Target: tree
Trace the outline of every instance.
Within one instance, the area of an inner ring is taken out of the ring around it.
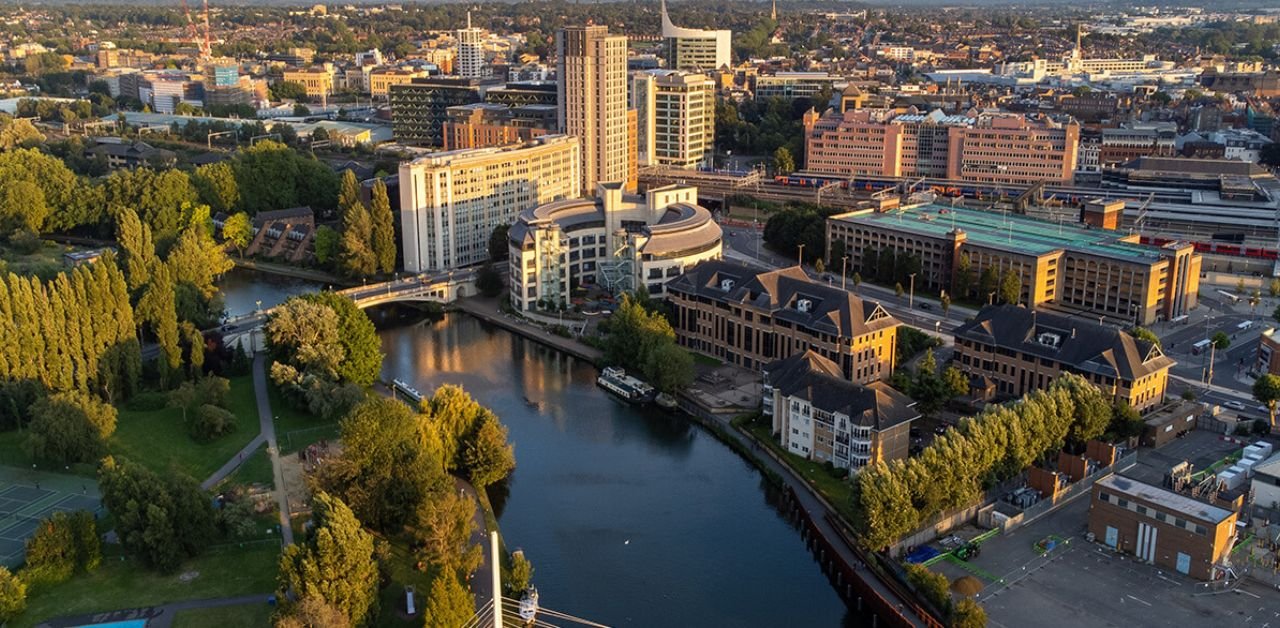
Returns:
[[[974,280],[971,260],[967,252],[962,252],[956,265],[953,289],[962,299],[969,297],[972,289]]]
[[[224,161],[217,163],[198,166],[192,175],[191,180],[197,191],[201,202],[209,206],[214,212],[231,213],[239,205],[240,199],[239,183],[236,178],[235,168],[231,162]]]
[[[1211,336],[1212,345],[1218,350],[1225,350],[1231,343],[1230,337],[1224,332],[1218,331]]]
[[[321,292],[304,295],[299,298],[329,307],[337,315],[338,339],[345,357],[336,370],[339,381],[349,382],[361,387],[368,387],[378,380],[381,372],[383,356],[381,349],[381,340],[372,322],[366,313],[357,306],[353,300],[348,297],[331,292]]]
[[[999,297],[1002,302],[1008,304],[1019,304],[1022,294],[1022,282],[1020,276],[1011,269],[1006,269],[1001,277],[999,287]]]
[[[118,231],[117,238],[122,250],[122,260],[125,266],[125,272],[130,290],[137,290],[149,283],[151,269],[155,262],[155,247],[152,237],[150,227],[142,223],[137,213],[132,208],[127,208],[118,216]]]
[[[482,295],[489,298],[495,297],[501,294],[505,286],[501,274],[490,261],[486,261],[481,267],[476,276],[476,286]]]
[[[1254,398],[1268,408],[1269,417],[1272,427],[1275,423],[1277,402],[1280,401],[1280,377],[1269,373],[1263,375],[1256,379],[1252,390]]]
[[[371,246],[373,239],[373,225],[371,215],[359,197],[359,185],[352,170],[346,170],[343,175],[339,197],[339,209],[342,220],[342,231],[339,241],[339,250],[338,257],[340,270],[349,276],[365,276],[376,274],[378,267],[378,260]]]
[[[970,390],[969,378],[965,373],[955,366],[948,366],[944,371],[942,377],[947,396],[953,398],[961,397],[969,394]]]
[[[414,528],[414,537],[419,547],[418,556],[422,561],[442,568],[442,572],[469,573],[483,556],[477,547],[471,547],[470,537],[476,529],[475,518],[477,504],[469,495],[453,490],[451,485],[445,483],[442,490],[422,501],[417,510]]]
[[[444,418],[436,421],[435,430],[426,417],[415,413],[400,401],[377,396],[367,399],[356,406],[341,422],[341,435],[344,448],[341,456],[324,467],[317,477],[317,485],[332,494],[344,497],[361,521],[374,530],[397,530],[409,522],[427,496],[448,490],[443,461],[436,430],[443,429]]]
[[[293,106],[293,115],[299,117],[309,116],[311,112],[310,108],[303,104],[298,103]]]
[[[1270,281],[1269,288],[1269,295],[1274,298],[1275,297],[1280,297],[1280,278],[1274,278]]]
[[[54,394],[38,401],[33,408],[33,419],[29,427],[25,448],[32,457],[62,464],[94,461],[105,449],[105,440],[114,432],[116,425],[116,408],[78,390]]]
[[[293,297],[275,309],[268,319],[265,329],[268,348],[277,362],[286,362],[306,371],[323,374],[331,379],[337,379],[338,368],[346,357],[346,352],[339,339],[339,325],[337,313],[326,305],[297,297]]]
[[[490,414],[482,418],[474,429],[474,434],[466,443],[463,458],[463,464],[472,483],[478,488],[483,488],[508,476],[515,466],[513,447],[508,442],[507,429],[499,423],[497,419]]]
[[[815,273],[820,276],[825,273],[825,263],[821,258],[817,258],[814,263],[814,267]]]
[[[223,225],[222,232],[223,238],[235,247],[242,258],[244,249],[248,246],[252,238],[252,221],[245,212],[237,212],[226,219]]]
[[[307,96],[305,86],[298,82],[294,81],[280,81],[270,87],[271,96],[273,100],[305,100]]]
[[[397,249],[394,226],[394,220],[385,183],[382,179],[377,179],[373,187],[369,211],[372,222],[372,241],[373,251],[377,259],[378,269],[384,274],[391,274],[395,269],[395,264],[397,256]]]
[[[162,374],[176,372],[181,364],[181,350],[179,344],[175,291],[172,276],[166,265],[157,264],[152,274],[152,279],[139,301],[135,312],[143,322],[149,323],[164,356],[162,365],[167,366],[167,370],[162,370]]]
[[[1150,343],[1158,347],[1161,346],[1160,338],[1148,328],[1138,326],[1131,329],[1129,333],[1137,340]]]
[[[228,410],[211,404],[204,404],[197,409],[195,417],[189,428],[189,432],[194,439],[201,442],[207,442],[235,431],[237,426],[235,415]]]
[[[979,298],[985,298],[990,302],[994,295],[991,293],[998,293],[1001,281],[1000,273],[994,266],[989,266],[982,271],[979,280]]]
[[[508,239],[510,224],[503,224],[495,227],[491,233],[488,242],[488,253],[490,261],[504,261],[508,259],[510,245]]]
[[[1235,290],[1238,295],[1244,294],[1246,289],[1244,280],[1245,279],[1241,278],[1236,281]]]
[[[694,363],[692,355],[682,347],[672,342],[662,342],[650,349],[643,371],[649,379],[649,383],[662,392],[673,393],[693,381],[694,375]]]
[[[897,282],[894,287],[896,297],[901,297],[905,292],[905,290],[901,283],[902,282]]]
[[[93,571],[99,566],[101,559],[101,549],[95,520],[92,514],[86,511],[78,511],[74,513],[57,512],[40,522],[33,536],[29,537],[25,544],[24,568],[22,574],[25,581],[32,585],[57,584],[70,578],[73,574]]]
[[[474,598],[463,586],[458,577],[450,573],[442,573],[434,579],[426,603],[426,628],[456,628],[467,623],[475,611]]]
[[[971,598],[966,597],[959,600],[954,606],[951,616],[950,627],[955,628],[984,628],[987,624],[986,610]]]
[[[291,606],[287,614],[283,614],[276,620],[275,628],[351,628],[352,623],[342,611],[317,596],[307,596]]]
[[[196,223],[183,229],[169,252],[165,262],[169,269],[174,284],[187,284],[195,288],[205,300],[210,299],[218,292],[215,281],[234,266],[233,262],[227,257],[225,249],[214,242],[203,224],[209,215],[207,206],[192,208],[196,215]]]
[[[8,622],[21,614],[26,609],[26,584],[19,578],[13,574],[5,566],[0,566],[0,623]]]
[[[327,264],[336,258],[339,248],[339,235],[337,231],[326,225],[322,225],[317,228],[314,240],[314,254],[317,262],[321,264]]]
[[[787,175],[796,170],[796,165],[794,157],[790,150],[786,146],[781,146],[776,149],[773,154],[773,164],[776,172],[781,175]]]
[[[518,595],[527,589],[530,585],[532,581],[533,569],[531,562],[526,558],[523,552],[517,552],[512,555],[510,563],[511,567],[505,579],[508,594],[514,596]]]
[[[0,115],[0,150],[6,151],[21,147],[30,148],[44,142],[46,138],[28,119],[16,119],[7,115]]]
[[[948,581],[945,575],[934,572],[919,564],[909,563],[905,567],[907,580],[916,590],[923,597],[945,615],[950,612],[951,598]]]
[[[364,625],[378,612],[378,568],[374,556],[373,536],[364,530],[350,508],[336,497],[320,491],[313,499],[312,529],[304,542],[286,547],[280,558],[278,581],[281,592],[291,593],[296,599],[317,598],[338,610],[355,626]],[[285,612],[289,611],[293,604],[285,604]]]
[[[14,181],[0,190],[0,227],[6,232],[25,230],[39,234],[49,213],[49,209],[45,202],[43,191],[32,181]]]
[[[1121,401],[1113,406],[1111,422],[1108,427],[1108,432],[1119,438],[1128,438],[1140,435],[1145,426],[1140,414],[1125,401]]]
[[[852,278],[852,281],[856,289],[862,282],[862,277],[860,273],[855,272]]]
[[[209,497],[192,478],[179,472],[169,472],[163,479],[147,469],[123,459],[116,460],[108,457],[99,469],[99,482],[102,489],[103,503],[115,517],[117,533],[125,549],[150,567],[165,574],[176,570],[183,560],[197,555],[205,549],[216,531],[214,511]]]
[[[1190,401],[1196,401],[1197,396],[1194,390],[1188,388],[1183,390],[1180,396],[1183,400]]]
[[[1273,142],[1265,145],[1261,148],[1259,156],[1259,164],[1273,168],[1280,167],[1280,142]]]

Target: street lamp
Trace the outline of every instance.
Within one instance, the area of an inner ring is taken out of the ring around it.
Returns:
[[[255,300],[256,308],[257,313],[261,314],[262,310],[262,301],[260,300]]]
[[[994,291],[990,291],[988,297],[989,295],[989,305],[993,305],[994,303],[994,295],[997,293]]]
[[[847,269],[848,255],[844,255],[842,258],[842,291],[846,290]]]
[[[803,267],[803,251],[805,247],[804,243],[798,244],[798,266]]]
[[[914,285],[914,279],[917,273],[909,273],[909,281],[909,310],[913,309]]]

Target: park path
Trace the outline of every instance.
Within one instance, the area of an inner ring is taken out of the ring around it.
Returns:
[[[471,536],[471,543],[480,546],[483,551],[483,561],[469,577],[468,584],[469,589],[476,599],[477,608],[489,601],[493,596],[492,578],[490,568],[496,558],[493,554],[489,537],[489,533],[483,507],[480,502],[474,486],[464,479],[454,476],[455,487],[472,498],[476,507],[473,515],[476,527]]]
[[[279,459],[274,424],[274,417],[270,404],[265,372],[266,353],[257,353],[254,358],[252,369],[255,398],[259,419],[260,433],[248,443],[219,469],[201,483],[203,489],[210,490],[241,466],[265,442],[267,446],[267,451],[272,463],[274,486],[274,494],[280,511],[280,524],[283,541],[286,545],[293,544],[293,533],[289,516],[287,494],[284,488],[283,474]]]
[[[49,620],[39,624],[37,628],[69,628],[95,624],[145,620],[147,628],[171,628],[175,614],[186,610],[238,606],[253,604],[267,604],[270,593],[232,597],[196,600],[188,600],[155,606],[84,615],[61,617]]]
[[[294,541],[287,496],[282,468],[279,459],[279,452],[274,425],[274,416],[271,409],[265,372],[266,353],[257,353],[253,362],[253,378],[256,400],[260,421],[261,435],[265,437],[268,452],[272,464],[275,493],[278,506],[282,538],[285,545],[291,545]]]

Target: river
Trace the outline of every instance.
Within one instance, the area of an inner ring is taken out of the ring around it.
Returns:
[[[371,311],[387,353],[383,368],[385,379],[400,378],[427,393],[442,384],[459,384],[502,419],[515,446],[517,466],[504,494],[495,495],[494,503],[507,547],[523,549],[535,568],[533,579],[545,607],[612,626],[783,626],[832,627],[861,625],[836,594],[794,528],[776,507],[778,497],[756,469],[686,417],[627,406],[595,386],[595,367],[463,314],[451,314],[437,324],[416,322],[410,311]],[[236,271],[221,281],[229,316],[277,304],[289,296],[318,289],[317,284]]]
[[[515,446],[517,465],[506,496],[495,504],[505,542],[511,549],[522,548],[535,567],[534,581],[544,606],[613,626],[837,626],[855,624],[795,530],[774,507],[777,496],[754,468],[686,417],[633,408],[615,399],[594,384],[594,367],[462,314],[450,314],[442,323],[401,325],[382,329],[385,377],[406,380],[425,392],[443,384],[459,384],[501,417]]]

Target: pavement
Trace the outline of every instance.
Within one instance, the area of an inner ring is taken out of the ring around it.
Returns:
[[[291,545],[294,541],[287,496],[282,469],[279,458],[279,450],[274,427],[274,416],[271,409],[265,372],[266,353],[258,353],[253,360],[253,377],[257,409],[259,413],[261,436],[265,436],[267,451],[272,463],[274,486],[274,494],[277,501],[282,538],[284,545]]]
[[[474,517],[475,527],[470,539],[472,544],[482,547],[484,560],[469,577],[468,583],[469,589],[476,599],[476,607],[479,608],[492,598],[494,594],[492,585],[491,568],[496,558],[493,554],[483,508],[474,486],[464,479],[454,476],[455,488],[468,495],[473,499],[476,506]],[[427,591],[420,594],[425,596]]]

